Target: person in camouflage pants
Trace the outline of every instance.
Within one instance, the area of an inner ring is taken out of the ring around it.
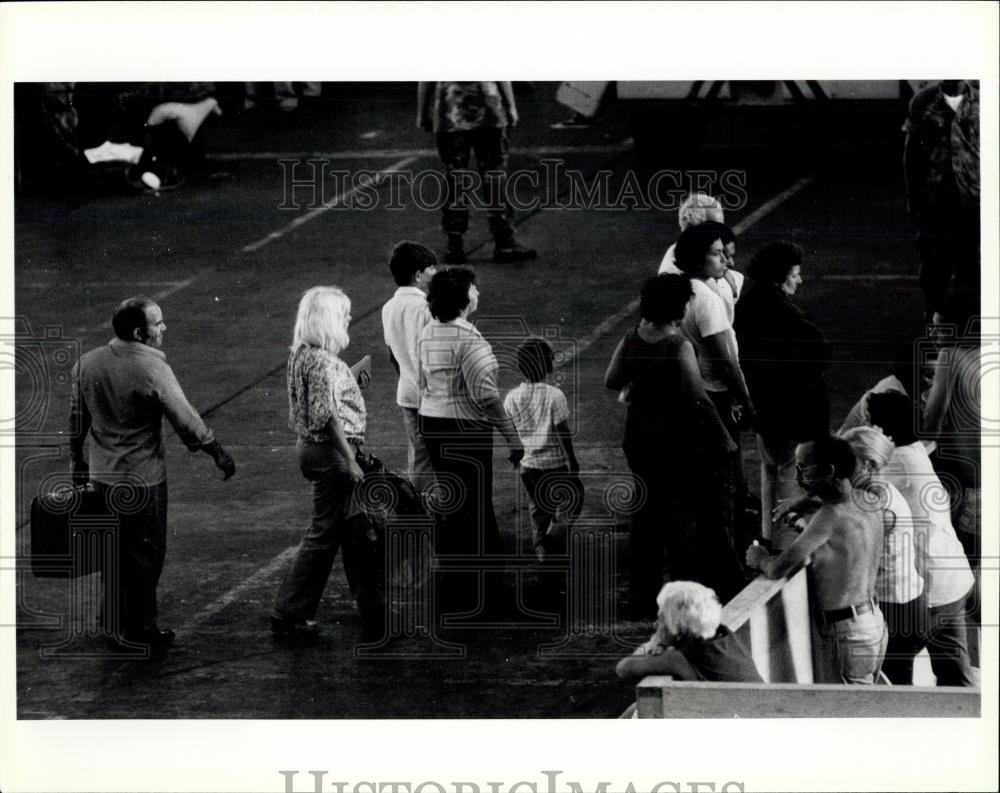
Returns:
[[[519,118],[511,84],[507,82],[421,82],[418,86],[417,127],[435,132],[438,151],[445,166],[447,187],[441,225],[449,242],[443,259],[450,264],[460,264],[466,261],[464,238],[469,222],[468,198],[475,199],[475,187],[481,187],[490,230],[494,240],[494,260],[500,262],[516,262],[535,259],[536,252],[515,242],[509,203],[505,194],[508,147],[507,128],[516,126]],[[479,179],[477,186],[474,173],[468,170],[471,156],[474,152]]]

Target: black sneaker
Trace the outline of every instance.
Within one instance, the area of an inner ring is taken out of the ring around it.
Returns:
[[[444,263],[453,265],[462,264],[467,261],[467,255],[464,248],[463,235],[455,233],[448,233],[448,245],[443,257]]]
[[[505,243],[496,243],[494,250],[494,261],[500,263],[513,263],[533,260],[537,258],[537,253],[535,249],[528,248],[524,247],[512,240]]]

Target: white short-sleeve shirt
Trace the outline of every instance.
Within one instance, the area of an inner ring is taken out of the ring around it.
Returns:
[[[514,424],[525,451],[521,464],[526,468],[549,470],[568,465],[566,457],[555,433],[555,426],[570,419],[566,397],[560,389],[543,382],[532,383],[524,382],[509,392],[504,401],[504,407]]]
[[[735,305],[742,291],[745,279],[744,274],[734,269],[729,269],[723,278],[710,279],[706,282],[719,294],[723,301],[730,324],[734,321]],[[676,266],[675,255],[675,244],[672,244],[666,251],[656,274],[672,274],[681,275],[685,274]]]
[[[914,529],[912,512],[905,498],[893,484],[887,483],[885,510],[891,515],[886,515],[884,550],[876,581],[876,593],[880,601],[899,604],[910,602],[921,594],[924,588],[924,582],[916,567],[914,547]]]
[[[727,387],[719,375],[721,364],[712,357],[705,345],[704,339],[723,332],[728,333],[734,353],[738,352],[731,322],[728,318],[724,302],[715,289],[700,279],[691,279],[693,296],[688,305],[681,327],[686,337],[693,343],[697,356],[701,375],[707,390],[718,392],[726,391]]]
[[[919,441],[897,448],[883,471],[884,477],[900,491],[910,507],[913,519],[917,568],[924,578],[929,607],[943,606],[964,598],[972,587],[974,579],[962,546],[951,523],[949,497],[933,468],[925,449]]]

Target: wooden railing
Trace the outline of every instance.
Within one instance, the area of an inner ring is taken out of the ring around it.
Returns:
[[[637,687],[636,713],[638,718],[816,718],[820,717],[853,718],[877,717],[890,718],[919,717],[935,718],[958,717],[980,717],[980,690],[972,688],[826,684],[761,683],[716,683],[676,681],[668,677],[646,677]]]
[[[746,644],[765,683],[727,683],[679,681],[667,676],[646,676],[636,687],[636,703],[621,716],[627,718],[736,718],[825,717],[980,717],[980,689],[967,688],[877,685],[873,686],[846,685],[829,679],[833,664],[824,656],[811,615],[808,569],[803,568],[786,580],[755,579],[723,608],[722,622]]]

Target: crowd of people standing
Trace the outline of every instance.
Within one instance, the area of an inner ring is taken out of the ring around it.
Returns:
[[[606,370],[605,385],[619,393],[625,409],[623,450],[635,483],[630,535],[629,615],[649,619],[666,582],[698,582],[725,604],[758,572],[783,577],[809,558],[834,665],[829,677],[853,683],[874,683],[882,670],[894,683],[912,682],[913,656],[927,646],[939,683],[974,684],[965,617],[978,615],[975,574],[979,567],[979,341],[971,321],[978,311],[964,280],[928,304],[939,354],[928,379],[915,359],[865,394],[834,436],[824,378],[834,351],[822,332],[793,299],[804,280],[805,252],[789,241],[767,244],[752,256],[746,280],[736,266],[736,238],[716,200],[696,193],[680,208],[681,231],[655,275],[641,286],[638,322],[619,343]],[[407,444],[407,475],[431,514],[442,613],[503,617],[504,603],[496,559],[503,548],[493,504],[493,433],[500,433],[529,497],[533,549],[542,562],[579,513],[583,497],[564,394],[545,381],[553,368],[552,349],[543,339],[527,338],[517,353],[523,383],[502,398],[494,349],[470,320],[482,298],[474,271],[462,265],[468,213],[444,213],[448,268],[423,244],[402,241],[388,259],[397,290],[381,311],[385,343],[398,377],[396,396]],[[336,555],[342,549],[347,578],[360,611],[364,641],[388,641],[383,552],[365,530],[365,506],[357,488],[365,480],[366,377],[351,370],[341,355],[349,342],[351,299],[335,286],[307,290],[299,303],[287,371],[289,415],[301,471],[313,488],[313,519],[277,594],[270,627],[279,635],[315,634],[317,610]],[[73,436],[74,478],[90,479],[82,443],[90,433],[90,466],[96,473],[129,471],[135,460],[124,426],[138,420],[148,437],[137,450],[156,471],[149,521],[164,531],[167,506],[159,424],[166,415],[192,449],[205,449],[229,477],[236,467],[186,401],[158,347],[165,327],[158,305],[134,297],[118,307],[113,344],[82,359],[75,374]],[[498,122],[479,138],[484,113],[466,94],[422,93],[418,122],[454,100],[447,130],[436,128],[443,158],[454,148],[506,148],[503,128],[517,118],[508,84],[476,84]],[[152,555],[140,549],[126,560],[124,623],[112,626],[115,639],[168,644],[174,635],[156,625],[155,587],[164,556],[161,547]],[[742,470],[742,434],[754,431],[761,460],[759,524],[748,525],[752,499]],[[533,257],[516,244],[501,212],[489,214],[499,262]],[[150,371],[169,387],[146,397],[138,419],[121,384]],[[710,619],[695,633],[711,641],[719,626]]]

